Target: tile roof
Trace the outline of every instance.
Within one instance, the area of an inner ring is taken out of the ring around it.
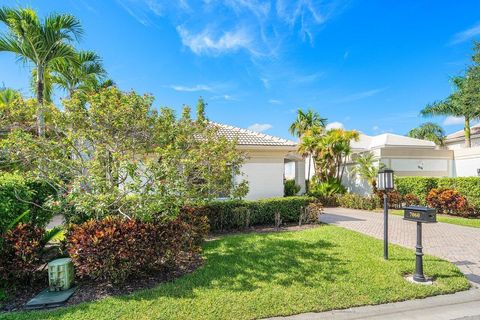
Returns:
[[[265,146],[288,146],[290,147],[298,145],[295,142],[285,139],[261,133],[228,125],[211,122],[212,125],[218,128],[220,135],[224,136],[228,139],[237,139],[238,145]]]
[[[463,129],[453,133],[446,136],[446,140],[463,139],[465,136],[464,131]],[[478,135],[480,136],[480,123],[473,126],[471,126],[471,137]]]

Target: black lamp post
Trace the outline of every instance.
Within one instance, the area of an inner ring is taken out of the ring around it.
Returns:
[[[384,259],[387,260],[388,258],[388,192],[394,189],[394,171],[389,169],[382,169],[378,172],[377,183],[377,189],[384,192]]]

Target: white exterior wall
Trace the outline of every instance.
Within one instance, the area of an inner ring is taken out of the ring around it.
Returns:
[[[480,147],[473,147],[468,149],[460,149],[454,150],[454,155],[455,159],[453,169],[454,167],[454,172],[453,176],[458,177],[479,176],[478,172],[476,171],[480,169]]]
[[[284,172],[284,157],[272,158],[258,158],[252,157],[245,162],[241,169],[243,175],[236,178],[237,182],[244,180],[248,181],[249,187],[249,191],[246,197],[247,200],[252,200],[275,197],[282,197],[284,192],[284,184],[283,180]]]

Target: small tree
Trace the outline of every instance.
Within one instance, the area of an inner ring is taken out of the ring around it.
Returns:
[[[373,193],[377,192],[376,182],[377,182],[378,171],[383,167],[383,163],[379,163],[377,167],[374,154],[370,152],[362,153],[358,158],[354,159],[356,164],[352,171],[353,174],[359,174],[360,178],[366,180],[371,187],[372,187]]]
[[[41,177],[47,181],[63,195],[64,211],[71,212],[70,218],[77,221],[89,218],[100,218],[106,215],[119,214],[129,217],[135,216],[147,219],[161,219],[178,213],[181,207],[187,204],[207,202],[221,194],[227,193],[233,196],[243,196],[238,192],[247,190],[244,183],[237,185],[233,182],[232,174],[240,174],[240,167],[244,157],[237,151],[235,141],[230,141],[219,135],[215,127],[207,125],[202,121],[192,121],[186,110],[180,120],[176,119],[173,110],[164,107],[158,112],[152,108],[152,96],[140,96],[133,92],[123,93],[114,87],[86,96],[75,94],[68,100],[63,100],[64,112],[53,112],[47,125],[49,129],[45,138],[19,128],[14,129],[2,143],[7,149],[10,160],[31,166],[28,174]],[[41,161],[43,166],[36,165]]]

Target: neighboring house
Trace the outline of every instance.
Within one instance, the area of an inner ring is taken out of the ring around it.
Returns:
[[[352,173],[355,157],[364,152],[372,152],[377,160],[395,171],[395,175],[400,176],[452,177],[480,176],[480,123],[471,128],[472,148],[465,148],[465,139],[463,130],[447,135],[445,147],[441,148],[430,141],[412,138],[388,133],[375,136],[361,134],[359,142],[351,142],[352,155],[346,166],[346,173],[342,181],[349,191],[361,194],[367,194],[371,192],[370,186],[364,181]]]
[[[282,197],[284,190],[285,166],[294,163],[294,176],[297,184],[301,186],[300,194],[305,193],[305,162],[301,156],[297,153],[297,145],[295,142],[261,133],[222,124],[214,123],[219,129],[219,134],[226,137],[231,140],[236,139],[238,149],[246,154],[246,160],[241,169],[242,175],[234,178],[238,182],[244,180],[248,181],[249,189],[246,199],[251,200],[274,197]]]
[[[448,176],[452,176],[454,171],[453,154],[453,150],[438,149],[434,142],[388,133],[375,136],[369,136],[362,133],[358,142],[351,142],[352,155],[347,163],[343,182],[349,191],[361,194],[369,194],[371,189],[367,182],[352,173],[352,170],[355,164],[354,160],[359,154],[367,152],[373,153],[378,161],[384,163],[385,166],[394,170],[396,176],[431,176],[435,177]]]
[[[454,161],[455,163],[453,176],[465,177],[466,176],[480,176],[480,123],[471,127],[471,148],[465,148],[465,140],[464,129],[446,136],[446,147],[454,152]]]

